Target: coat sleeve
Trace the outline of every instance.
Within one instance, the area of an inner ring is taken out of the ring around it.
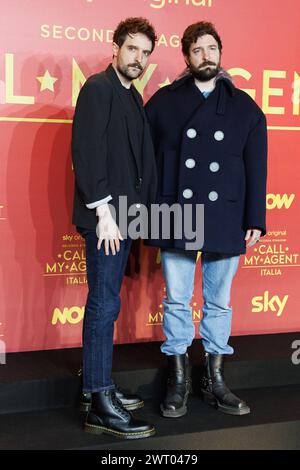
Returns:
[[[265,115],[260,112],[260,117],[250,132],[246,144],[244,151],[244,158],[246,173],[246,196],[245,219],[245,229],[256,228],[262,231],[262,236],[266,234],[266,192],[267,170],[267,128]]]
[[[107,141],[107,127],[109,122],[112,94],[110,87],[98,83],[93,79],[87,81],[80,91],[76,106],[72,129],[72,157],[75,176],[75,183],[85,204],[90,204],[108,197],[110,193],[108,186],[107,171],[108,148]]]

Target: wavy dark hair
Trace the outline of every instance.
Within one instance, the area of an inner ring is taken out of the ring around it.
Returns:
[[[151,53],[154,49],[157,38],[154,27],[152,25],[146,18],[140,17],[130,17],[119,23],[115,31],[114,30],[113,40],[120,48],[125,41],[128,34],[132,34],[141,33],[145,35],[152,43],[152,48]]]
[[[222,42],[220,37],[216,30],[214,25],[212,23],[208,22],[201,21],[193,24],[187,27],[184,32],[183,36],[181,40],[182,48],[182,52],[185,56],[189,56],[190,47],[193,43],[197,42],[198,38],[204,35],[208,34],[214,37],[215,40],[217,41],[220,53],[222,52]]]

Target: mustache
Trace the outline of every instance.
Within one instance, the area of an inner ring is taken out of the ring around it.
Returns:
[[[128,67],[136,67],[140,69],[142,72],[143,70],[142,66],[138,63],[134,63],[132,64],[128,64]]]
[[[216,66],[217,64],[210,61],[206,61],[200,65],[199,68],[200,69],[207,66]]]

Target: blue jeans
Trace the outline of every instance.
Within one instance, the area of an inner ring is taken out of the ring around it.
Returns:
[[[166,285],[166,296],[163,302],[164,307],[163,330],[166,339],[160,350],[167,355],[175,355],[184,354],[194,339],[195,331],[190,304],[194,289],[194,279],[197,253],[174,250],[165,250],[161,252],[162,267]],[[201,257],[202,269],[203,316],[200,322],[199,329],[205,351],[214,354],[233,354],[233,348],[228,344],[231,328],[232,309],[230,305],[230,294],[232,281],[237,270],[239,261],[239,256],[222,255],[214,253],[202,253]]]
[[[85,311],[83,326],[83,392],[87,393],[91,393],[114,388],[115,386],[111,378],[113,347],[114,323],[117,320],[120,309],[120,290],[129,253],[131,244],[131,239],[125,239],[120,242],[120,251],[113,256],[112,254],[106,255],[102,244],[100,251],[97,248],[98,239],[94,231],[79,230],[86,242],[86,256],[88,287],[89,288]]]

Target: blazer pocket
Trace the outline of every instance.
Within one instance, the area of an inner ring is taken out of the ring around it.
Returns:
[[[167,150],[163,152],[162,159],[163,159],[162,166],[162,196],[173,196],[177,194],[178,169],[177,152],[172,150]]]

